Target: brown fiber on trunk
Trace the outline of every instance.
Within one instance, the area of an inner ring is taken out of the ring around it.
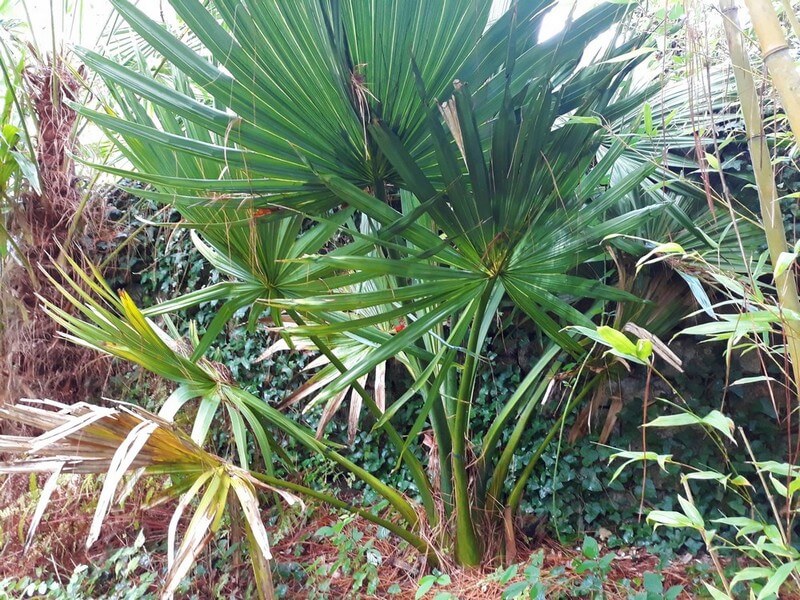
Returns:
[[[44,274],[56,275],[51,262],[58,259],[65,244],[69,245],[68,251],[75,255],[77,250],[91,251],[91,240],[108,234],[104,232],[102,207],[91,201],[81,210],[84,191],[76,174],[71,154],[74,150],[74,126],[78,115],[66,102],[75,99],[80,85],[61,59],[27,69],[19,95],[25,95],[33,109],[38,129],[35,140],[41,195],[28,187],[15,202],[10,231],[19,246],[21,255],[10,257],[0,267],[0,403],[14,401],[21,397],[51,397],[67,403],[97,395],[108,373],[109,363],[95,352],[58,338],[59,327],[42,311],[40,296],[66,309],[66,301]]]

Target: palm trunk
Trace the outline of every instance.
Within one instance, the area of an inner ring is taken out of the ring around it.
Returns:
[[[748,145],[759,197],[761,213],[772,265],[776,265],[780,254],[788,250],[782,215],[768,147],[765,137],[758,96],[752,74],[749,58],[745,49],[743,36],[739,28],[735,0],[720,0],[720,7],[725,17],[724,23],[748,139]],[[797,76],[797,72],[783,40],[784,51],[771,34],[768,45],[761,41],[766,63],[770,69],[776,88],[788,84],[795,87],[790,104],[796,106],[796,116],[800,127],[800,85],[790,83],[790,78],[772,72],[775,65],[785,66],[783,58],[775,63],[776,58],[785,54],[790,62],[789,69]],[[781,307],[800,314],[800,301],[793,272],[790,268],[776,278],[776,287]],[[800,329],[792,319],[786,319],[784,329],[788,353],[792,364],[795,386],[800,385]],[[766,13],[763,9],[756,12],[753,5],[766,4],[775,17],[770,1],[745,0],[755,24],[757,14],[760,18]],[[757,26],[756,31],[760,40],[767,30]],[[783,38],[776,16],[777,32]],[[785,108],[789,113],[789,105],[785,104]]]

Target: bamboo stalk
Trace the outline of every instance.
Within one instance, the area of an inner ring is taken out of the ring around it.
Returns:
[[[774,7],[771,0],[745,0],[762,54],[764,62],[771,77],[772,83],[779,95],[793,133],[796,139],[800,141],[800,73],[796,66],[785,35]]]
[[[782,0],[782,4],[786,13],[788,19],[793,31],[795,36],[800,40],[800,21],[797,15],[793,9],[791,5],[791,0]]]
[[[766,142],[759,100],[744,42],[744,37],[738,25],[738,9],[734,0],[720,0],[720,7],[724,17],[724,23],[748,140],[748,146],[759,198],[760,209],[769,252],[772,264],[776,265],[780,254],[788,250],[781,209],[768,146]],[[775,278],[779,304],[784,308],[800,314],[800,302],[793,271],[789,269]],[[800,326],[792,319],[785,319],[784,326],[786,345],[791,362],[796,391],[800,385]],[[769,43],[770,52],[765,51],[765,62],[779,55],[780,45]],[[797,116],[800,120],[800,99],[795,95],[793,101],[797,107]],[[757,4],[756,0],[745,0],[748,5]],[[763,11],[754,14],[751,8],[751,16],[763,14]],[[792,62],[791,69],[797,75]],[[773,75],[777,87],[777,77]]]

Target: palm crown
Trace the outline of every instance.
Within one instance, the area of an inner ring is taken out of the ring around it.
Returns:
[[[177,207],[192,230],[199,249],[229,280],[138,312],[126,299],[121,305],[102,283],[93,283],[102,300],[76,298],[89,322],[53,311],[74,336],[102,350],[136,361],[180,384],[167,404],[170,416],[192,398],[202,398],[194,439],[201,442],[220,406],[226,406],[243,463],[250,436],[269,465],[280,456],[277,431],[328,457],[382,494],[404,520],[395,530],[436,560],[429,538],[439,550],[454,547],[457,562],[474,565],[483,555],[475,523],[515,511],[530,470],[506,490],[506,478],[518,441],[562,356],[582,357],[587,349],[564,326],[589,325],[604,301],[635,302],[633,295],[612,285],[601,242],[609,235],[630,233],[666,210],[683,214],[671,201],[669,171],[646,157],[657,143],[631,155],[630,142],[616,135],[635,132],[638,111],[654,89],[631,92],[630,73],[643,59],[643,35],[627,35],[618,23],[630,8],[617,2],[603,4],[568,22],[557,35],[540,41],[540,26],[553,0],[519,0],[493,24],[488,21],[492,0],[438,0],[427,2],[332,0],[270,1],[252,0],[170,1],[203,49],[197,53],[126,0],[112,0],[132,29],[166,59],[169,68],[157,77],[89,51],[80,51],[84,61],[104,78],[116,102],[106,112],[78,109],[110,134],[135,170],[105,169],[152,185],[139,194]],[[252,327],[268,320],[285,338],[287,346],[316,347],[327,364],[314,400],[326,404],[328,419],[352,389],[351,402],[364,405],[413,478],[421,507],[369,474],[328,443],[203,366],[202,356],[234,313],[248,307]],[[471,430],[470,408],[482,350],[500,309],[522,311],[549,338],[538,360],[486,431]],[[216,318],[188,351],[175,353],[147,318],[211,300],[224,301]],[[365,378],[392,358],[404,364],[414,379],[409,390],[384,404],[367,392]],[[590,41],[613,26],[620,34],[592,61],[581,60]],[[409,402],[419,403],[414,424],[401,433],[392,421],[399,408]],[[430,424],[439,458],[426,466],[418,435]],[[158,353],[167,353],[175,372],[158,364]],[[121,344],[109,342],[121,331],[126,336]]]

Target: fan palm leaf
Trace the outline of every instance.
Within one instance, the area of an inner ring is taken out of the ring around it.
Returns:
[[[540,38],[542,20],[555,3],[549,0],[522,0],[490,25],[490,0],[443,0],[407,5],[401,1],[307,0],[291,3],[244,0],[170,0],[203,52],[197,53],[126,0],[112,1],[129,26],[170,64],[155,77],[87,50],[82,59],[105,79],[115,102],[104,111],[78,110],[110,134],[134,172],[118,165],[105,170],[153,185],[140,195],[178,207],[201,252],[229,280],[141,311],[96,283],[101,302],[64,287],[84,315],[77,319],[50,309],[75,339],[132,360],[180,384],[166,411],[172,415],[196,395],[206,404],[195,432],[202,438],[221,404],[229,410],[233,431],[243,439],[249,429],[267,455],[275,442],[247,415],[251,414],[353,473],[389,500],[405,521],[412,539],[424,521],[435,528],[440,515],[454,516],[455,528],[439,527],[442,546],[454,543],[457,562],[475,564],[483,552],[476,531],[477,509],[506,500],[516,507],[525,474],[507,500],[500,489],[523,428],[547,389],[555,360],[584,356],[587,348],[563,326],[589,326],[604,302],[636,302],[635,296],[615,285],[603,243],[612,234],[637,237],[655,216],[683,217],[671,195],[653,192],[654,184],[684,193],[654,157],[660,142],[622,143],[639,125],[631,117],[654,90],[631,91],[630,75],[648,54],[639,51],[647,36],[619,34],[591,61],[582,61],[589,42],[619,22],[629,7],[607,2],[568,22],[556,36]],[[232,315],[249,306],[251,327],[266,320],[291,343],[321,351],[314,402],[324,404],[323,427],[351,391],[351,415],[362,401],[411,473],[426,515],[421,520],[412,503],[282,413],[237,388],[202,356]],[[484,344],[502,305],[522,311],[553,343],[487,432],[485,448],[471,448],[470,408]],[[176,352],[148,319],[210,300],[224,301],[219,314],[189,352]],[[365,389],[366,378],[392,358],[405,364],[415,383],[384,411]],[[425,472],[418,437],[428,422],[433,429],[440,465]],[[413,425],[401,434],[394,418],[411,401],[419,405]],[[520,418],[510,443],[498,452],[501,433],[514,416]],[[433,489],[441,490],[443,510],[436,506]]]

